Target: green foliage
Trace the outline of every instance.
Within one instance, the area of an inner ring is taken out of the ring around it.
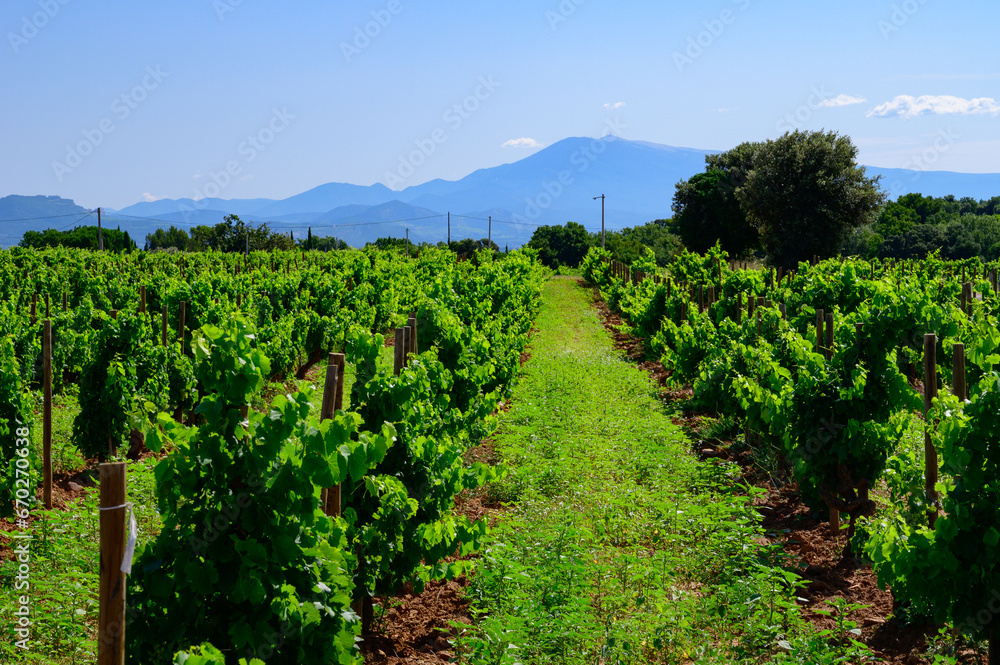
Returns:
[[[178,250],[186,250],[191,248],[191,238],[186,230],[177,228],[172,225],[166,230],[159,228],[151,233],[147,234],[146,239],[147,249],[151,250],[171,248],[175,248]]]
[[[706,252],[718,242],[726,252],[735,257],[744,257],[759,248],[760,242],[758,230],[748,222],[747,217],[736,197],[735,189],[728,173],[718,169],[711,169],[695,175],[688,180],[677,183],[672,206],[676,231],[690,251],[701,253]]]
[[[679,252],[682,246],[682,241],[675,233],[671,220],[661,219],[639,226],[626,228],[619,231],[606,232],[606,247],[614,260],[631,264],[645,255],[646,247],[654,252],[656,265],[663,267]]]
[[[526,247],[537,250],[539,259],[544,265],[553,268],[563,264],[572,267],[576,267],[595,243],[594,236],[587,231],[585,227],[575,222],[568,222],[564,225],[541,226],[535,229]]]
[[[464,254],[472,257],[477,252],[486,249],[494,252],[498,252],[499,248],[496,243],[486,238],[475,240],[471,238],[468,238],[457,241],[453,241],[450,246],[451,250],[458,254]]]
[[[357,481],[386,455],[394,437],[390,426],[373,434],[359,433],[360,417],[345,413],[320,423],[311,408],[308,392],[276,397],[266,413],[240,412],[264,383],[270,367],[267,358],[252,346],[246,323],[236,318],[223,329],[207,325],[195,336],[196,372],[205,393],[195,410],[203,424],[187,428],[161,413],[157,420],[162,432],[152,430],[147,444],[156,451],[169,441],[173,449],[156,468],[159,509],[164,522],[161,534],[138,554],[128,600],[130,621],[128,656],[134,663],[170,663],[177,649],[207,641],[234,655],[258,657],[274,663],[352,663],[357,661],[354,640],[360,624],[350,608],[351,577],[356,561],[348,546],[346,521],[328,518],[319,510],[319,489],[350,479]]]
[[[242,253],[246,251],[248,238],[250,251],[288,250],[295,246],[295,241],[286,234],[272,231],[265,222],[255,226],[242,220],[236,215],[230,214],[225,217],[223,221],[211,227],[204,225],[195,226],[191,229],[189,242],[186,248],[190,251],[204,251],[211,250],[230,253]]]
[[[99,246],[97,225],[76,227],[68,231],[49,229],[42,231],[26,231],[19,243],[19,247],[39,249],[58,247],[64,247],[97,250]],[[118,252],[125,251],[132,251],[137,249],[135,242],[130,238],[128,232],[123,232],[117,229],[101,228],[105,250]]]
[[[895,521],[884,523],[866,547],[881,584],[891,584],[896,598],[913,604],[915,610],[933,616],[937,622],[952,621],[959,632],[980,639],[987,637],[987,630],[1000,608],[1000,532],[1000,491],[996,482],[1000,469],[1000,455],[996,443],[1000,434],[1000,422],[996,417],[1000,404],[1000,374],[991,371],[971,390],[972,400],[964,404],[953,395],[943,395],[936,401],[933,416],[941,418],[938,434],[942,468],[955,478],[954,487],[948,487],[941,499],[941,512],[932,528]]]
[[[33,504],[35,481],[31,470],[35,467],[34,449],[27,444],[33,420],[32,410],[29,396],[21,379],[12,337],[7,336],[0,339],[0,518],[11,519],[17,513]],[[23,452],[28,452],[28,457],[23,456]],[[19,497],[17,489],[22,489]]]
[[[133,316],[121,316],[117,320],[101,312],[95,324],[99,327],[93,340],[93,358],[80,378],[80,412],[73,425],[73,441],[85,455],[105,459],[127,440],[134,424],[139,424],[134,415],[142,411],[141,396],[137,389],[136,365],[126,361],[141,344],[141,330],[138,318]]]
[[[852,228],[873,222],[876,214],[885,200],[885,194],[878,188],[878,178],[867,178],[864,168],[856,165],[857,149],[848,137],[832,132],[803,132],[797,130],[760,145],[745,184],[736,190],[736,197],[751,223],[759,229],[762,243],[771,264],[792,267],[816,254],[824,258],[836,255]]]

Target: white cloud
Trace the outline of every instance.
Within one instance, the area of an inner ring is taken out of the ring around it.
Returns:
[[[722,107],[724,108],[719,108],[718,107],[717,112],[723,114],[735,112],[739,110],[739,108],[737,107]]]
[[[602,106],[607,110],[616,110],[626,106],[626,102],[616,102],[614,103],[606,103]]]
[[[833,98],[823,100],[817,105],[820,107],[839,107],[863,103],[868,100],[862,97],[856,97],[844,94],[841,94]]]
[[[166,196],[156,196],[152,194],[148,193],[143,193],[142,196],[143,201],[148,202],[153,202],[167,198]]]
[[[501,147],[528,148],[540,148],[544,146],[533,138],[522,137],[517,139],[508,140],[501,145]]]
[[[945,95],[934,96],[928,95],[917,97],[906,95],[899,95],[891,101],[879,105],[867,114],[868,117],[885,117],[896,116],[909,119],[928,114],[958,114],[962,115],[985,114],[995,115],[1000,114],[1000,104],[995,99],[985,97],[969,99]]]

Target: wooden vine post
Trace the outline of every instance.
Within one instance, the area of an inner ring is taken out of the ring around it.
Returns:
[[[181,354],[185,356],[185,349],[184,345],[186,325],[186,301],[180,301],[179,322],[178,328],[179,332],[179,337],[181,348]]]
[[[933,529],[937,515],[937,500],[936,485],[938,473],[938,463],[937,452],[932,443],[930,434],[932,425],[929,419],[929,414],[933,400],[937,395],[937,381],[936,350],[937,336],[933,333],[927,333],[924,337],[924,399],[925,431],[924,443],[925,447],[925,494],[929,506],[928,513],[929,525]]]
[[[407,325],[410,329],[410,353],[415,356],[419,354],[417,331],[417,323],[416,312],[410,314]]]
[[[162,346],[167,347],[168,315],[168,307],[165,303],[162,308],[162,327],[161,336]]]
[[[822,348],[825,336],[824,334],[825,314],[823,309],[816,309],[816,319],[815,323],[816,327],[816,336],[815,351],[818,353],[822,353]]]
[[[140,305],[139,310],[140,314],[145,315],[146,313],[146,299],[147,297],[145,284],[140,287]]]
[[[394,347],[394,374],[399,376],[405,364],[406,349],[405,346],[406,337],[404,328],[395,328]]]
[[[322,421],[332,418],[338,410],[343,410],[343,390],[346,359],[343,353],[329,353],[320,418]],[[342,509],[341,484],[337,484],[329,488],[324,489],[321,495],[321,503],[324,513],[332,517],[340,517]]]
[[[826,342],[826,357],[828,361],[832,359],[833,355],[834,335],[834,314],[830,312],[826,314],[825,340]]]
[[[100,464],[100,532],[99,597],[98,650],[97,665],[125,665],[125,610],[126,590],[125,575],[121,570],[126,544],[126,464],[122,462]]]
[[[45,319],[44,323],[43,344],[43,496],[45,508],[51,510],[53,506],[52,499],[53,480],[52,475],[52,330],[50,319]]]

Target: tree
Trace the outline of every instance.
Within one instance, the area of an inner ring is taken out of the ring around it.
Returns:
[[[666,266],[672,258],[683,246],[680,238],[672,232],[672,219],[659,219],[640,226],[625,228],[620,231],[610,231],[606,233],[606,248],[614,260],[632,264],[644,257],[646,247],[653,251],[657,265]]]
[[[829,257],[837,254],[853,228],[873,222],[877,213],[886,200],[886,194],[878,186],[879,177],[869,178],[856,163],[857,149],[848,137],[832,132],[805,132],[797,130],[759,145],[744,184],[736,189],[736,196],[748,219],[757,228],[770,264],[791,267],[814,256]]]
[[[176,228],[172,225],[166,230],[159,228],[152,233],[146,235],[146,241],[149,249],[153,250],[173,247],[179,250],[187,250],[192,239],[185,230]]]
[[[226,252],[243,253],[249,237],[249,251],[280,249],[285,250],[294,248],[296,244],[293,238],[283,233],[271,231],[266,222],[255,226],[242,220],[236,215],[227,215],[224,220],[215,226],[199,225],[192,228],[187,249],[191,251],[203,251],[212,250]]]
[[[493,242],[487,238],[483,238],[479,240],[475,240],[471,238],[467,238],[461,240],[452,242],[450,249],[458,254],[466,254],[470,256],[474,255],[478,251],[484,249],[489,249],[493,251],[499,251],[499,247]]]
[[[588,251],[595,243],[595,236],[589,232],[580,224],[571,221],[562,226],[541,226],[536,229],[526,246],[538,250],[540,261],[545,265],[552,268],[562,265],[576,267]]]
[[[677,183],[672,205],[675,230],[689,250],[700,253],[706,252],[718,242],[724,250],[734,257],[745,256],[760,246],[758,230],[750,224],[736,197],[731,175],[722,169],[711,168],[705,172],[697,174],[688,180]]]
[[[96,226],[80,226],[68,231],[61,231],[53,229],[48,229],[44,231],[26,231],[19,244],[22,247],[41,248],[58,246],[97,250],[98,246],[98,230]],[[136,246],[128,234],[117,229],[102,229],[103,238],[106,250],[118,252],[137,250]]]

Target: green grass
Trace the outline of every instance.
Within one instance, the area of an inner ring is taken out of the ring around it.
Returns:
[[[459,636],[463,659],[478,663],[631,663],[838,662],[838,650],[801,620],[796,598],[797,577],[779,567],[783,556],[774,548],[760,545],[757,513],[749,506],[753,490],[739,483],[739,469],[724,461],[698,462],[685,436],[672,424],[650,378],[615,351],[589,302],[589,295],[575,280],[556,278],[547,285],[529,360],[493,443],[510,472],[504,481],[488,490],[488,496],[511,502],[489,538],[470,591],[479,620],[477,627]]]

